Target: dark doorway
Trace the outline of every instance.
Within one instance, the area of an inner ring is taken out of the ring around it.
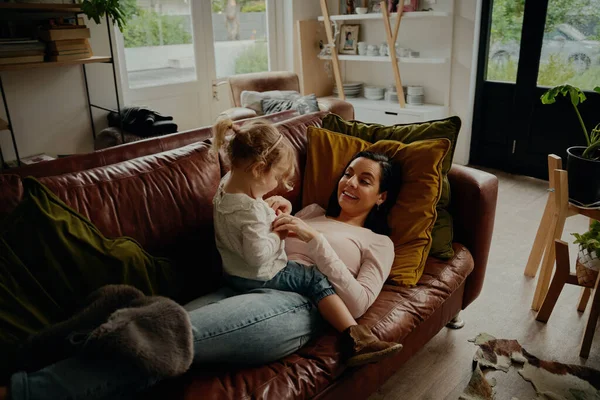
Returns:
[[[496,168],[506,171],[547,179],[547,154],[554,153],[566,159],[566,149],[571,146],[585,144],[585,138],[569,99],[561,99],[553,105],[543,105],[539,99],[548,87],[568,83],[585,90],[587,99],[579,108],[589,131],[600,122],[600,95],[591,91],[600,84],[600,0],[483,0],[475,105],[470,159],[472,164]]]

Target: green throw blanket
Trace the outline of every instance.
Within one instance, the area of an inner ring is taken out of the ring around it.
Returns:
[[[176,281],[173,266],[169,260],[152,256],[143,250],[139,244],[130,238],[108,239],[88,220],[66,205],[47,188],[33,178],[26,178],[23,182],[25,191],[23,200],[13,212],[0,223],[0,361],[0,381],[6,377],[6,372],[11,366],[10,356],[14,353],[15,344],[46,327],[69,318],[83,303],[86,297],[96,289],[109,284],[125,284],[135,287],[147,295],[161,295],[169,297],[175,295]]]

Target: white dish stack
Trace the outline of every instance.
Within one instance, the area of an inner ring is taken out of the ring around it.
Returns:
[[[364,89],[364,95],[366,99],[373,100],[380,100],[384,98],[385,90],[383,87],[371,86],[365,86]]]
[[[363,83],[361,82],[346,82],[348,83],[343,83],[343,86],[344,92],[347,98],[348,97],[353,98],[358,97],[361,95]],[[334,85],[333,89],[333,93],[336,97],[337,96],[339,95],[336,84]]]
[[[407,104],[414,105],[423,105],[424,103],[424,90],[423,86],[408,86],[407,89],[407,93],[406,100]]]

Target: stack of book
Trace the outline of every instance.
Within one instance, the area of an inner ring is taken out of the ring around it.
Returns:
[[[30,39],[17,38],[15,39],[0,39],[0,65],[13,64],[44,62],[45,45],[41,41]]]
[[[84,25],[73,25],[73,26],[49,29],[40,32],[41,39],[47,42],[47,51],[48,61],[52,61],[56,62],[88,58],[93,55],[88,39],[90,36],[90,30]]]

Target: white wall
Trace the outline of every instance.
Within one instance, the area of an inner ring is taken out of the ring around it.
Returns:
[[[469,155],[472,131],[472,127],[476,72],[477,68],[477,55],[479,44],[479,40],[481,5],[481,0],[455,0],[454,30],[453,45],[452,68],[450,101],[451,113],[459,116],[463,122],[453,162],[466,165],[469,161]]]
[[[81,65],[61,67],[1,72],[20,157],[24,157],[35,154],[44,153],[54,156],[58,154],[68,154],[93,151],[93,139]],[[111,66],[108,64],[88,66],[88,79],[90,83],[90,92],[93,102],[106,107],[116,107]],[[95,55],[108,55],[108,41],[105,25],[97,25],[93,22],[86,22],[92,33],[91,43]],[[0,131],[0,144],[6,161],[16,160],[9,131]],[[98,130],[104,128],[106,112],[94,112]],[[0,98],[0,116],[5,119],[4,106]]]
[[[300,69],[298,35],[296,23],[300,20],[315,19],[321,14],[320,4],[319,0],[284,0],[284,14],[283,18],[285,51],[284,66],[282,69],[293,71],[299,73]]]

